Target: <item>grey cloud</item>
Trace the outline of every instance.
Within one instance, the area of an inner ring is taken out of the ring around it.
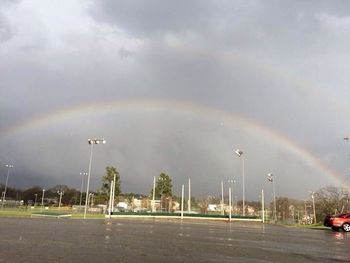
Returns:
[[[4,15],[1,14],[1,10],[0,12],[0,42],[2,42],[10,39],[13,35],[14,34],[13,29],[9,24],[7,20]]]
[[[17,43],[6,51],[0,44],[1,75],[0,120],[0,162],[16,162],[16,175],[22,175],[29,180],[16,179],[20,185],[47,184],[63,184],[80,185],[79,173],[87,168],[89,149],[86,140],[93,135],[107,138],[107,144],[96,149],[93,166],[93,187],[97,188],[104,166],[115,165],[121,170],[123,190],[148,193],[154,177],[164,170],[173,176],[176,189],[191,176],[199,194],[219,191],[219,180],[236,176],[240,184],[240,161],[233,158],[232,149],[242,146],[247,154],[247,182],[251,199],[257,199],[256,195],[266,183],[265,176],[269,171],[279,175],[279,191],[286,194],[302,196],[305,191],[333,182],[317,168],[309,166],[304,157],[291,153],[285,143],[262,137],[258,129],[245,130],[235,119],[223,121],[220,116],[213,119],[204,112],[191,115],[191,110],[168,104],[175,112],[183,110],[185,114],[170,114],[166,106],[160,112],[136,107],[128,110],[99,112],[99,106],[108,101],[122,101],[137,98],[155,98],[162,100],[186,101],[216,110],[225,110],[228,114],[239,115],[285,135],[340,172],[344,171],[347,162],[338,158],[347,151],[334,146],[350,126],[344,121],[349,117],[337,99],[341,90],[335,83],[348,83],[347,74],[333,75],[335,61],[346,69],[348,60],[336,61],[342,55],[329,52],[342,47],[337,42],[347,43],[347,35],[340,36],[342,41],[328,39],[333,34],[340,38],[339,31],[325,28],[322,19],[338,17],[346,19],[348,12],[339,6],[344,2],[312,1],[292,1],[287,4],[279,1],[176,2],[154,1],[98,1],[88,10],[95,20],[87,24],[85,32],[62,32],[58,35],[45,26],[45,18],[41,16],[33,31],[28,32],[31,43]],[[59,111],[90,103],[92,109],[59,118],[45,125],[3,136],[2,132],[22,123]],[[324,79],[333,85],[335,98],[322,95]],[[294,189],[295,181],[302,181],[306,176],[310,176],[303,189]],[[130,36],[139,41],[140,45],[128,46]],[[315,87],[307,81],[313,71]],[[55,46],[51,39],[62,40],[61,45]],[[56,11],[65,14],[65,9]]]
[[[8,19],[4,14],[4,10],[17,4],[21,1],[19,0],[12,0],[14,1],[8,0],[0,0],[0,42],[6,41],[12,38],[15,33],[15,30],[14,25],[11,25]]]
[[[131,56],[132,56],[133,53],[130,51],[124,48],[122,48],[119,50],[119,54],[121,58],[127,58]]]
[[[203,4],[203,2],[198,0],[192,1],[181,1],[171,2],[158,0],[148,1],[149,2],[137,1],[95,1],[94,5],[91,7],[90,11],[94,18],[98,21],[109,23],[120,27],[130,33],[141,36],[151,34],[163,34],[169,32],[175,32],[193,28],[194,27],[200,27],[201,23],[206,24],[205,21],[209,19],[212,11],[208,8],[208,4]],[[210,4],[211,8],[215,8],[215,5]]]
[[[327,14],[338,17],[345,17],[350,15],[349,9],[350,5],[348,1],[293,1],[289,2],[273,1],[264,2],[258,1],[185,1],[167,2],[158,0],[145,2],[131,1],[95,1],[90,11],[96,21],[108,23],[114,25],[128,33],[142,38],[153,36],[163,37],[169,34],[177,34],[181,38],[186,38],[186,32],[194,32],[197,36],[197,40],[201,45],[218,46],[228,49],[259,50],[273,53],[292,52],[296,57],[301,51],[303,55],[312,52],[321,52],[325,49],[332,49],[339,39],[343,37],[341,32],[337,34],[327,31],[318,17],[322,14]],[[343,51],[347,44],[343,44]],[[346,43],[350,43],[348,38]]]

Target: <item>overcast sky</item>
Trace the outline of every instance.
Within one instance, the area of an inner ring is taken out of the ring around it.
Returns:
[[[0,164],[15,164],[10,174],[9,185],[24,188],[36,185],[50,187],[60,183],[79,189],[82,179],[79,173],[87,171],[90,149],[87,138],[106,138],[107,144],[94,147],[92,167],[92,189],[98,189],[105,166],[116,166],[121,173],[122,191],[148,194],[152,186],[153,177],[165,172],[173,178],[175,194],[180,194],[181,186],[191,177],[192,191],[196,196],[219,195],[221,179],[227,188],[229,179],[235,178],[235,196],[242,197],[242,159],[235,156],[234,151],[239,148],[244,154],[247,199],[258,199],[262,188],[270,199],[272,186],[266,179],[268,173],[274,173],[277,195],[299,198],[309,198],[309,192],[331,184],[339,186],[344,182],[349,183],[350,142],[342,139],[350,134],[349,82],[350,56],[350,1],[162,1],[118,1],[114,0],[66,1],[20,1],[0,0]],[[0,168],[0,182],[4,183],[7,170]]]

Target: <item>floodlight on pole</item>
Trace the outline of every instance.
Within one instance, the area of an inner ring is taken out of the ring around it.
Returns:
[[[86,215],[88,207],[89,197],[89,189],[90,185],[91,171],[92,162],[93,152],[93,148],[94,144],[98,144],[101,143],[105,144],[106,142],[106,140],[104,139],[88,139],[88,143],[91,145],[90,156],[89,164],[88,177],[87,184],[86,197],[85,204],[84,215],[84,219],[86,219]]]
[[[238,149],[234,152],[239,156],[237,157],[241,157],[243,155],[243,151],[242,151]]]
[[[8,181],[10,170],[10,168],[13,168],[14,166],[10,164],[6,164],[3,166],[7,168],[7,175],[6,179],[5,188],[3,193],[2,202],[2,209],[3,209],[6,196],[7,187]]]
[[[238,149],[235,152],[237,156],[241,158],[242,156],[242,186],[243,190],[242,194],[243,198],[242,202],[243,204],[242,203],[243,212],[243,216],[245,216],[245,165],[244,160],[243,151],[242,151]]]

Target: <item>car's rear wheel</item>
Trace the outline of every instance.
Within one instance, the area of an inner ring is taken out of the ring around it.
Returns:
[[[345,232],[349,232],[350,230],[350,224],[348,223],[344,223],[342,227]]]
[[[333,231],[339,231],[339,227],[331,226],[333,227],[331,227]]]

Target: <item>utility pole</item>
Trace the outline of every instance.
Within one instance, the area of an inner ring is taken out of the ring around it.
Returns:
[[[261,203],[262,203],[261,205],[262,209],[261,207],[262,211],[262,221],[264,224],[265,220],[265,209],[264,205],[265,207],[264,202],[264,191],[262,188],[261,195]]]
[[[191,211],[191,182],[189,177],[189,191],[188,206],[188,215]]]
[[[57,193],[59,196],[59,205],[58,209],[60,210],[61,206],[62,195],[64,195],[64,192],[62,191],[57,191]]]
[[[14,166],[10,164],[6,164],[3,166],[7,167],[7,175],[6,179],[5,188],[3,193],[2,204],[2,209],[3,209],[5,201],[7,188],[9,175],[10,171],[10,168],[13,168]]]

